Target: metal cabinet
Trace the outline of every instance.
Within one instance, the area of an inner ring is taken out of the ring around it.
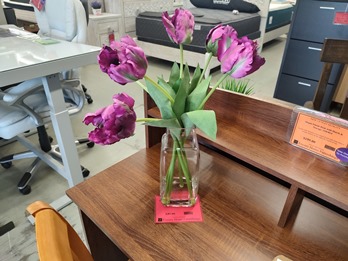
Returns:
[[[305,102],[313,99],[323,65],[320,61],[320,55],[323,42],[325,38],[348,39],[348,25],[335,24],[334,20],[337,12],[345,12],[348,2],[347,0],[343,1],[338,0],[334,1],[308,0],[297,0],[293,19],[287,41],[274,95],[275,98],[291,102],[302,106]],[[320,109],[324,112],[328,110],[334,93],[341,70],[340,65],[334,65],[325,96],[324,101]]]

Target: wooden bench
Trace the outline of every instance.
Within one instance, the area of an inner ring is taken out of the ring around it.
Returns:
[[[289,122],[295,105],[273,99],[265,100],[229,92],[222,90],[216,90],[206,105],[206,109],[213,109],[217,115],[218,128],[217,139],[213,141],[200,134],[199,139],[201,144],[218,149],[218,150],[238,159],[252,167],[259,169],[260,173],[265,172],[274,177],[289,184],[290,189],[278,222],[279,227],[284,227],[291,216],[297,214],[303,198],[307,192],[339,208],[346,217],[348,210],[348,173],[347,168],[289,144],[287,136]],[[164,130],[159,128],[147,127],[147,148],[160,142],[161,135]],[[160,117],[159,112],[151,99],[145,93],[145,117]]]

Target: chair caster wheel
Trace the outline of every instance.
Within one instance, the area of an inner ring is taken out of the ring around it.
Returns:
[[[23,188],[19,189],[20,192],[24,195],[26,195],[30,193],[31,191],[31,187],[28,185]]]
[[[87,145],[88,148],[93,148],[95,143],[93,142],[88,142]]]
[[[12,165],[12,161],[8,161],[10,162],[1,163],[1,166],[6,169],[10,168]]]
[[[90,172],[89,170],[84,168],[82,171],[82,176],[85,178],[89,176]]]

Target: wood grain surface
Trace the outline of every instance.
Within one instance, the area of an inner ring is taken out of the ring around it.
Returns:
[[[288,144],[288,128],[295,105],[283,102],[275,99],[265,100],[220,90],[216,90],[204,108],[214,110],[216,114],[218,127],[217,139],[212,141],[199,132],[200,142],[218,149],[268,173],[277,178],[299,188],[298,193],[304,191],[322,199],[342,209],[345,215],[348,216],[348,168],[301,149]],[[148,143],[150,147],[159,142],[160,130],[151,128],[149,132]],[[154,106],[149,97],[145,96],[149,108],[147,112],[148,116],[160,117],[159,111]],[[280,224],[285,225],[288,217],[284,215]],[[285,209],[296,209],[291,205],[284,205]],[[290,204],[296,201],[286,201]]]
[[[204,221],[200,223],[154,224],[154,196],[159,193],[159,169],[160,147],[157,145],[139,152],[68,190],[67,194],[81,210],[88,241],[95,260],[121,260],[125,259],[140,260],[271,260],[278,255],[283,255],[294,260],[348,260],[348,222],[346,218],[308,199],[303,200],[298,216],[289,220],[287,228],[276,226],[288,193],[288,189],[244,166],[215,152],[205,149],[202,145],[201,162],[201,172],[199,194],[201,201]]]

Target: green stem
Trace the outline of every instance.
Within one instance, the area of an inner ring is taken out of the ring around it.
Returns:
[[[178,159],[181,167],[183,171],[184,175],[186,179],[186,183],[188,191],[189,191],[190,199],[193,197],[192,192],[193,194],[192,187],[192,178],[188,168],[187,159],[185,154],[184,154],[182,149],[181,148],[178,152]]]
[[[179,76],[181,80],[183,75],[183,71],[184,55],[183,48],[183,44],[178,45],[180,46],[180,74]]]
[[[170,202],[170,197],[172,189],[173,177],[174,172],[175,168],[176,156],[177,144],[178,143],[174,142],[173,147],[173,153],[171,161],[166,174],[166,187],[163,199],[162,198],[162,203],[165,204],[169,204]]]
[[[154,118],[138,118],[137,117],[136,122],[149,122],[158,121],[162,119]]]
[[[156,82],[152,80],[152,79],[145,75],[144,78],[148,81],[159,90],[166,96],[171,103],[172,105],[174,102],[174,100],[168,92],[161,86]]]
[[[148,92],[147,88],[143,83],[138,80],[138,81],[135,82],[145,91]]]
[[[205,74],[208,67],[213,56],[213,53],[209,53],[209,55],[207,61],[205,61],[205,66],[201,75],[199,79],[198,84],[201,82]]]
[[[224,74],[213,87],[201,103],[197,110],[202,110],[206,102],[210,97],[216,89],[226,77],[230,75],[231,74]]]
[[[180,153],[178,152],[182,151],[182,146],[179,141],[176,138],[172,137],[175,139],[175,143],[179,145],[176,146],[177,150],[176,149],[175,153]],[[179,179],[180,185],[179,185],[182,189],[184,186],[184,184],[182,174],[180,170],[178,170]],[[179,154],[178,155],[179,157]]]

